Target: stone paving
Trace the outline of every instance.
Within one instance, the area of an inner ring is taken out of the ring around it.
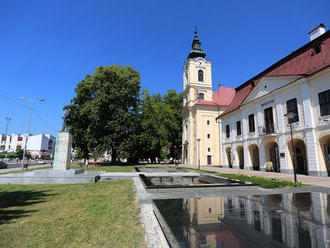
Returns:
[[[330,188],[317,186],[312,186],[292,188],[276,189],[268,189],[256,188],[248,190],[235,188],[236,187],[221,188],[217,188],[206,190],[202,190],[196,189],[192,191],[184,190],[174,190],[172,189],[167,192],[161,193],[150,193],[146,191],[140,179],[133,174],[131,174],[134,182],[140,207],[142,223],[146,231],[146,238],[148,247],[152,248],[156,247],[163,248],[169,247],[165,237],[154,213],[153,204],[153,200],[158,199],[169,199],[192,198],[212,197],[231,196],[265,195],[272,194],[298,193],[311,192],[319,192],[327,194],[330,194]],[[217,172],[220,168],[213,168],[206,168],[210,170],[216,169]],[[231,173],[234,173],[229,169]],[[242,170],[236,170],[240,172]],[[257,174],[261,176],[261,173]],[[203,169],[206,169],[204,166]]]
[[[242,174],[252,176],[261,176],[269,178],[274,178],[292,181],[294,181],[294,177],[293,174],[279,173],[271,172],[259,171],[247,170],[237,169],[227,168],[223,168],[219,166],[201,166],[201,169],[206,170],[215,171],[220,173],[237,174]],[[302,183],[316,186],[329,187],[330,187],[330,177],[318,177],[303,175],[297,174],[297,181]],[[180,165],[180,166],[193,168],[197,168],[198,167],[192,166]]]

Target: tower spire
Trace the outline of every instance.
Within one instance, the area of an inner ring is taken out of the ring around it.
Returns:
[[[206,54],[201,48],[201,42],[199,40],[197,31],[197,27],[195,26],[194,34],[194,38],[192,44],[192,49],[189,54],[188,56],[188,60],[190,58],[195,58],[200,57],[204,58],[206,55]]]

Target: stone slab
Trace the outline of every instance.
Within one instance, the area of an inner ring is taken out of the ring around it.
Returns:
[[[110,180],[121,179],[126,178],[137,177],[140,175],[138,174],[143,174],[148,177],[179,177],[183,176],[188,177],[193,177],[200,176],[200,173],[192,172],[173,172],[169,173],[163,172],[157,173],[153,173],[133,172],[110,172],[112,173],[107,172],[109,173],[104,173],[100,175],[100,179],[103,180]]]
[[[75,171],[70,170],[66,171],[62,171],[50,169],[46,169],[42,172],[36,171],[21,173],[16,173],[10,174],[0,175],[0,184],[63,184],[84,183],[88,183],[97,182],[99,178],[99,175],[103,172],[99,171],[85,171],[81,172],[81,170]],[[64,172],[69,172],[66,174],[62,173]],[[75,173],[80,172],[81,173]]]
[[[37,170],[33,171],[34,176],[69,176],[73,176],[79,174],[81,174],[85,172],[83,168],[79,168],[77,169],[61,170],[47,169],[41,170]]]
[[[142,183],[137,176],[133,178],[139,202],[141,213],[141,217],[142,223],[146,231],[146,237],[147,243],[149,248],[169,248],[169,246],[164,235],[162,230],[154,213],[154,210],[152,204],[152,200],[148,199],[149,194],[146,192]]]

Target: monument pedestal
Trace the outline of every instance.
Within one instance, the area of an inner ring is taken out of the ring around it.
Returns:
[[[70,169],[72,140],[70,132],[59,132],[57,135],[56,142],[53,169],[42,169],[24,173],[17,173],[2,175],[0,175],[0,184],[46,184],[61,183],[59,184],[68,183],[83,183],[96,182],[100,177],[101,171],[86,171],[82,168],[74,169]]]
[[[53,169],[58,170],[70,170],[71,156],[72,138],[70,133],[68,132],[58,132],[56,139],[55,154],[54,158]]]

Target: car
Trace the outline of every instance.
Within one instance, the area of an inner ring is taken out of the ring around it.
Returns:
[[[1,161],[0,162],[0,169],[6,169],[8,166],[5,162]]]

